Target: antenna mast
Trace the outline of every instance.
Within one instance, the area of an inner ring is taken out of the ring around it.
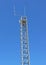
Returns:
[[[26,16],[26,10],[24,6],[24,16]]]
[[[20,38],[21,44],[21,65],[30,65],[30,58],[29,51],[28,38],[28,28],[27,23],[27,19],[24,15],[24,17],[21,17],[20,22],[20,31],[21,37],[20,35],[21,40]]]

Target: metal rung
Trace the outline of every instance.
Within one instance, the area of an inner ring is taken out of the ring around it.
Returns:
[[[24,50],[23,53],[28,54],[28,51],[26,50]]]
[[[24,59],[28,59],[28,56],[23,56]]]
[[[29,64],[29,60],[27,63],[25,60],[24,64]]]
[[[27,44],[25,45],[24,43],[23,47],[24,49],[28,49],[28,45]]]

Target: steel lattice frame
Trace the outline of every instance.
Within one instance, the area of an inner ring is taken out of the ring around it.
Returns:
[[[22,64],[20,65],[30,65],[30,60],[29,51],[28,38],[28,32],[27,21],[26,17],[21,17],[20,23],[20,27],[21,39],[21,62]]]

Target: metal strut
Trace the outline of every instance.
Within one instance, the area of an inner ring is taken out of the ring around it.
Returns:
[[[28,32],[27,25],[27,21],[26,17],[21,17],[20,23],[20,27],[21,39],[21,61],[22,59],[21,63],[23,64],[20,65],[30,65],[29,55],[29,51],[28,40]]]

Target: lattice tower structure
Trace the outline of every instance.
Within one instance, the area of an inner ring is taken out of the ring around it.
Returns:
[[[20,39],[21,43],[20,41],[21,54],[21,65],[30,65],[30,58],[29,49],[28,36],[28,28],[27,21],[27,17],[21,17],[20,22],[19,20],[20,24]]]

